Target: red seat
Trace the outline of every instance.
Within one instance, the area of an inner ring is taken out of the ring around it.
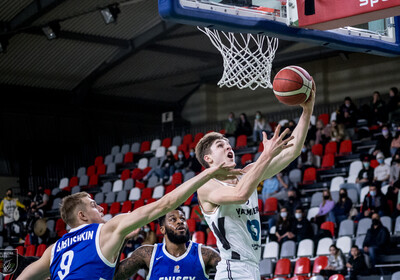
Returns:
[[[126,257],[124,253],[122,251],[121,253],[119,262],[120,261],[121,261],[125,259]]]
[[[152,193],[153,189],[151,188],[144,188],[142,191],[141,195],[141,199],[145,200],[148,199],[152,198]]]
[[[167,186],[165,190],[165,194],[166,194],[174,190],[176,187],[175,185],[171,185]]]
[[[137,181],[136,179],[135,183],[135,187],[136,187],[140,189],[144,189],[145,187],[145,183],[143,182]]]
[[[267,198],[264,204],[264,215],[275,215],[277,211],[278,207],[278,199],[274,197],[269,197],[271,198]]]
[[[329,230],[332,235],[333,238],[335,235],[335,223],[334,223],[330,221],[327,221],[321,224],[321,229]]]
[[[94,174],[95,175],[90,176],[89,180],[89,184],[87,185],[92,186],[97,186],[98,184],[98,175]]]
[[[124,202],[121,209],[121,213],[129,213],[127,212],[131,211],[132,207],[132,202],[128,200]]]
[[[322,121],[324,124],[325,127],[329,122],[330,116],[328,113],[323,113],[325,114],[320,114],[317,119],[319,120],[323,120]]]
[[[370,161],[370,166],[373,168],[377,168],[375,167],[379,166],[379,164],[377,160],[375,159],[374,159]]]
[[[72,188],[78,185],[79,183],[79,178],[75,176],[73,177],[71,177],[69,181],[69,187]]]
[[[182,173],[178,172],[176,174],[175,172],[172,176],[171,184],[177,186],[175,185],[179,185],[182,184],[183,180],[183,176]]]
[[[321,144],[314,144],[311,149],[312,154],[317,155],[322,157],[323,151],[323,145]]]
[[[294,276],[289,279],[291,280],[306,280],[307,278],[303,276]]]
[[[192,134],[187,134],[183,137],[182,144],[184,144],[188,146],[193,142],[193,138]]]
[[[331,276],[330,275],[329,280],[345,280],[345,277],[341,274],[336,274]]]
[[[60,218],[56,221],[55,230],[55,232],[58,232],[66,229],[66,225],[64,221]]]
[[[35,254],[36,246],[34,245],[30,245],[26,248],[25,255],[26,257],[30,257],[35,256]]]
[[[248,153],[249,154],[244,154],[241,159],[241,162],[243,166],[247,164],[252,162],[253,158],[252,160],[252,154]]]
[[[86,175],[90,177],[91,176],[95,174],[96,174],[96,166],[94,165],[92,165],[87,168],[87,173]]]
[[[140,180],[142,179],[144,175],[142,177],[142,170],[140,168],[136,168],[132,171],[131,178],[135,180]]]
[[[195,135],[193,143],[197,144],[204,135],[204,133],[200,132]]]
[[[203,215],[199,206],[200,205],[195,205],[191,210],[190,218],[193,219],[195,219],[196,222],[200,222],[204,219],[203,216]]]
[[[325,148],[324,155],[329,154],[333,154],[334,156],[337,152],[337,142],[333,141],[329,142],[325,145]]]
[[[161,145],[166,148],[169,148],[171,146],[172,142],[171,138],[170,137],[163,139],[163,140]]]
[[[45,251],[47,247],[45,244],[42,244],[38,245],[35,256],[37,257],[41,257]]]
[[[124,181],[130,178],[131,174],[130,175],[130,170],[128,169],[126,169],[122,171],[120,179]]]
[[[109,214],[114,215],[120,212],[120,206],[121,206],[119,202],[113,202],[110,207]]]
[[[140,149],[140,153],[143,153],[150,150],[150,141],[143,141],[141,144]]]
[[[306,184],[315,183],[316,179],[316,168],[312,167],[308,167],[304,172],[303,179],[303,184]]]
[[[274,276],[278,277],[279,276],[287,277],[290,275],[291,271],[290,271],[291,269],[290,260],[286,258],[281,258],[283,259],[279,259],[276,265],[275,270]]]
[[[144,206],[144,200],[142,199],[140,199],[134,202],[134,206],[133,210],[135,210],[143,206]]]
[[[245,135],[241,135],[237,137],[236,146],[236,148],[242,148],[247,147],[247,136]]]
[[[97,156],[95,159],[95,163],[94,164],[95,166],[99,166],[103,164],[103,157],[101,156]]]
[[[147,198],[146,205],[147,205],[152,203],[156,201],[156,199],[152,198],[148,199]]]
[[[340,143],[339,154],[342,155],[351,154],[352,152],[352,141],[350,140],[345,140]]]
[[[323,157],[321,167],[321,169],[330,169],[334,167],[335,163],[335,158],[333,154],[325,154]]]
[[[226,130],[225,129],[221,129],[219,132],[220,134],[225,135],[226,134]],[[214,132],[212,131],[207,131],[207,133]]]
[[[44,192],[46,194],[49,196],[51,196],[51,194],[52,190],[50,189],[45,189]]]
[[[262,199],[258,199],[258,205],[260,214],[261,213],[263,213],[263,207],[264,209],[263,204],[263,203]]]
[[[16,249],[18,254],[22,256],[24,255],[24,248],[21,244],[20,246],[17,246]]]
[[[263,152],[264,148],[263,142],[260,142],[258,149],[258,152]]]
[[[190,206],[193,198],[194,196],[194,194],[192,194],[184,203],[185,206]]]
[[[313,275],[321,273],[320,272],[320,270],[325,268],[328,264],[328,260],[327,256],[319,256],[314,260],[313,271],[312,270]]]
[[[192,240],[193,242],[205,245],[205,235],[203,231],[197,231],[193,233]]]
[[[187,222],[186,220],[188,226],[189,232],[192,233],[196,231],[196,220],[192,218],[188,219],[187,218]]]
[[[303,275],[308,276],[311,272],[311,264],[310,259],[306,257],[301,257],[303,258],[299,258],[296,262],[294,270],[294,275],[298,276],[299,275]]]
[[[107,165],[103,164],[99,165],[97,168],[97,173],[95,174],[99,175],[103,175],[106,174]]]
[[[210,230],[207,235],[207,240],[206,245],[215,248],[217,247],[217,241],[212,231]]]
[[[101,206],[103,209],[103,213],[104,215],[108,213],[108,204],[106,203],[102,203],[98,206]]]
[[[124,159],[123,162],[126,163],[132,163],[134,159],[134,155],[133,152],[128,152],[124,155]]]
[[[179,144],[177,151],[183,151],[184,153],[188,152],[189,145],[185,144],[181,144],[180,146]]]

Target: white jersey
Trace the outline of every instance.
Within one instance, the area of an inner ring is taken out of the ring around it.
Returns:
[[[257,191],[255,191],[246,203],[242,204],[219,205],[212,213],[207,213],[201,208],[207,223],[217,239],[217,246],[220,252],[220,256],[224,260],[247,262],[257,266],[258,267],[261,255],[261,230]],[[229,186],[231,185],[217,180],[220,183]]]

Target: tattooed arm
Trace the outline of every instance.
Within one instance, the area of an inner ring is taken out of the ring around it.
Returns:
[[[219,254],[217,251],[210,247],[205,246],[201,246],[201,251],[202,255],[206,270],[206,271],[208,274],[211,269],[215,269],[218,263],[221,259]]]
[[[136,273],[140,269],[144,268],[144,269],[148,270],[154,246],[152,245],[143,245],[134,251],[130,257],[120,262],[113,279],[116,280],[122,280],[127,279]]]

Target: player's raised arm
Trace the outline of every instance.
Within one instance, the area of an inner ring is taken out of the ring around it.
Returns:
[[[43,280],[50,276],[50,265],[51,253],[52,247],[55,245],[50,245],[45,251],[41,258],[28,266],[24,270],[19,276],[16,280]]]
[[[208,274],[211,269],[215,269],[217,265],[221,260],[221,258],[218,252],[214,249],[210,247],[206,246],[202,246],[201,249],[201,251],[207,274]]]
[[[152,253],[154,246],[152,245],[143,245],[134,251],[130,257],[125,259],[119,263],[114,276],[113,280],[123,280],[127,279],[136,274],[138,270],[142,269],[148,269]]]

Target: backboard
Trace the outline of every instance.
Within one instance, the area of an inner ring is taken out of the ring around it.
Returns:
[[[358,15],[353,18],[344,14],[344,20],[330,19],[326,16],[320,17],[324,22],[319,25],[312,22],[304,24],[304,18],[323,9],[334,9],[320,6],[321,2],[333,2],[347,4],[352,1],[356,1],[359,6],[376,6],[379,0],[354,0],[320,1],[306,0],[202,0],[159,0],[159,13],[163,19],[180,23],[239,33],[265,34],[269,36],[291,41],[297,41],[320,45],[340,50],[367,53],[388,56],[395,56],[400,55],[400,17],[391,17],[376,19],[386,15],[398,14],[400,3],[394,6],[377,11],[373,15],[370,11],[360,16]],[[336,25],[341,26],[346,23],[357,23],[352,26],[342,27],[325,30],[302,28],[302,24],[307,27],[326,29]],[[328,10],[327,14],[333,14]],[[368,19],[374,20],[368,23]]]

